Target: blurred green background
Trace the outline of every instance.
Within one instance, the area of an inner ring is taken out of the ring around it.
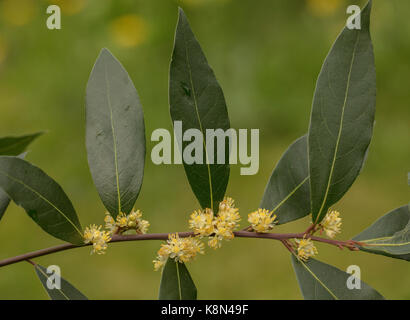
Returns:
[[[182,166],[154,166],[150,160],[150,152],[154,144],[148,139],[155,128],[171,128],[168,101],[168,72],[178,5],[183,7],[224,91],[233,128],[260,128],[260,171],[254,176],[239,176],[239,165],[232,168],[227,194],[235,198],[246,226],[246,214],[258,207],[267,180],[278,159],[290,143],[307,131],[313,90],[323,60],[346,20],[346,6],[353,3],[363,5],[363,1],[327,0],[186,0],[182,1],[160,0],[0,0],[0,136],[24,134],[44,130],[48,132],[31,146],[28,160],[42,168],[60,183],[72,200],[83,225],[102,222],[105,211],[93,186],[87,163],[84,140],[85,128],[84,93],[90,71],[101,48],[108,47],[125,66],[139,91],[145,114],[147,139],[147,163],[142,191],[136,205],[150,221],[152,232],[186,231],[188,214],[199,206],[189,187]],[[403,0],[374,0],[371,29],[375,50],[378,88],[376,124],[371,148],[365,169],[352,188],[336,206],[343,216],[343,231],[339,238],[349,239],[387,212],[408,202],[407,173],[410,169],[410,89],[410,2]],[[301,295],[290,262],[290,256],[278,242],[264,240],[235,239],[216,251],[210,250],[188,266],[198,288],[200,299],[300,299]],[[90,248],[77,249],[36,259],[41,265],[59,264],[63,275],[91,299],[156,299],[161,272],[154,272],[152,263],[160,241],[112,244],[105,256],[90,255]],[[362,279],[390,299],[410,299],[410,268],[407,262],[375,255],[343,251],[319,244],[319,259],[345,270],[351,263],[360,266]],[[0,259],[61,243],[42,231],[21,209],[12,204],[0,223]],[[47,299],[46,294],[28,262],[0,268],[0,299]],[[59,4],[62,10],[62,30],[46,29],[46,9],[49,4]],[[278,228],[278,232],[305,230],[309,222],[308,218]]]

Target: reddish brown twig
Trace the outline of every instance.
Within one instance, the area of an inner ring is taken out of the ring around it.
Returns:
[[[91,244],[85,244],[81,246],[66,243],[60,245],[27,253],[6,259],[0,261],[0,267],[24,261],[58,252],[88,246]],[[270,239],[282,241],[295,238],[300,239],[306,237],[305,233],[260,233],[245,231],[236,231],[234,233],[235,237],[242,238],[249,238]],[[113,235],[110,243],[130,241],[151,240],[167,240],[169,236],[169,233],[152,233],[150,234],[120,235]],[[330,244],[342,248],[346,247],[350,250],[355,251],[359,250],[358,245],[363,245],[352,240],[346,241],[341,241],[323,238],[316,236],[310,236],[308,237],[314,241]],[[187,237],[194,236],[194,232],[178,232],[179,237]]]

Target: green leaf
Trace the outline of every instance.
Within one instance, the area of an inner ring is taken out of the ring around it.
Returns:
[[[410,261],[410,213],[409,206],[405,205],[390,212],[380,218],[369,227],[352,239],[365,244],[359,248],[367,252],[383,255],[394,258]]]
[[[0,188],[0,221],[2,217],[3,219],[4,214],[6,211],[10,203],[10,199],[8,195]],[[20,159],[24,159],[25,155],[26,157],[26,151],[18,156]]]
[[[102,49],[89,78],[86,94],[86,145],[90,170],[96,187],[103,203],[112,216],[115,217],[121,212],[128,214],[132,210],[141,188],[143,178],[145,158],[145,129],[143,112],[136,89],[127,72],[120,63],[107,49]]]
[[[55,288],[50,290],[47,286],[47,282],[49,275],[47,273],[47,269],[40,265],[35,264],[35,271],[47,293],[52,300],[88,300],[88,298],[72,285],[67,281],[61,277],[61,288],[59,289]]]
[[[329,207],[338,201],[347,191],[360,173],[372,135],[375,111],[376,81],[373,51],[369,29],[371,5],[371,0],[361,12],[361,30],[344,28],[334,44],[324,63],[317,82],[314,96],[308,137],[312,216],[313,223],[318,223],[323,219]]]
[[[0,221],[4,215],[5,211],[6,211],[8,206],[10,202],[10,199],[6,193],[0,188]],[[23,153],[18,156],[18,157],[22,159],[25,157],[26,153]]]
[[[353,276],[337,268],[311,258],[306,262],[302,262],[292,255],[292,262],[302,294],[305,300],[381,300],[385,298],[363,281],[360,281],[360,289],[348,289],[347,284],[348,278]],[[356,277],[355,281],[359,281]]]
[[[169,258],[166,263],[162,272],[162,276],[160,285],[159,296],[159,300],[197,300],[197,290],[193,281],[184,263],[180,263],[170,258]]]
[[[206,146],[205,140],[207,129],[223,129],[226,133],[230,126],[224,95],[206,58],[190,27],[187,19],[183,11],[179,8],[179,17],[175,35],[175,40],[170,69],[170,111],[173,122],[182,121],[182,133],[191,128],[200,130],[204,138],[203,159],[202,164],[184,164],[186,174],[191,187],[201,206],[211,208],[217,208],[217,204],[224,198],[229,178],[229,148],[225,147],[225,159],[224,164],[218,164],[216,152],[214,158],[214,164],[207,164],[210,159],[206,149],[215,146]],[[183,141],[182,150],[192,142]]]
[[[0,221],[4,214],[6,210],[10,202],[10,199],[6,193],[0,188]],[[26,151],[18,156],[20,159],[24,159],[26,155]]]
[[[22,154],[26,149],[30,143],[34,141],[35,139],[43,134],[42,132],[38,132],[38,133],[26,135],[18,137],[8,137],[0,138],[0,155],[6,155],[15,156],[20,155],[21,158],[24,158],[25,154]],[[0,187],[0,221],[3,216],[10,202],[10,199],[4,191]]]
[[[57,238],[78,245],[83,244],[82,229],[75,211],[71,202],[60,186],[40,169],[36,167],[24,160],[16,157],[0,156],[0,186],[15,203],[24,208],[30,217],[45,231]]]
[[[17,137],[6,137],[0,138],[0,155],[3,155],[16,156],[24,152],[30,143],[31,143],[37,138],[43,134],[42,132],[38,132],[38,133],[31,134]]]
[[[10,202],[10,199],[6,193],[0,188],[0,221],[3,216]]]
[[[286,150],[273,171],[265,190],[260,208],[264,208],[269,210],[273,210],[277,216],[278,224],[282,224],[304,217],[310,213],[310,196],[309,175],[307,149],[307,136],[304,135],[291,144],[291,146]]]

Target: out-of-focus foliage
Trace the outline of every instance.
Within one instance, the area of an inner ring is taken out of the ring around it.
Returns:
[[[147,124],[147,157],[154,145],[149,139],[152,130],[160,127],[171,130],[168,101],[168,71],[179,4],[184,9],[224,92],[232,128],[260,128],[260,172],[253,176],[239,176],[239,166],[231,166],[231,178],[226,194],[235,198],[243,218],[258,206],[272,169],[289,144],[306,132],[316,78],[326,53],[345,22],[347,4],[363,5],[365,1],[325,0],[286,1],[218,0],[151,1],[133,0],[0,0],[0,136],[15,135],[49,129],[48,134],[38,141],[27,158],[58,181],[72,200],[83,224],[102,222],[105,210],[100,202],[88,169],[85,147],[85,88],[92,65],[102,47],[108,47],[124,65],[139,92]],[[410,161],[410,107],[410,42],[409,2],[401,0],[374,1],[371,28],[377,71],[377,98],[375,131],[366,166],[354,185],[336,207],[342,212],[344,225],[340,239],[348,239],[362,231],[387,211],[409,201],[409,191],[406,179]],[[236,239],[217,251],[210,251],[188,267],[197,287],[201,288],[198,298],[230,299],[302,298],[286,252],[279,243]],[[63,276],[71,281],[90,297],[101,298],[156,299],[161,275],[152,271],[152,263],[158,246],[158,242],[116,243],[105,256],[89,255],[89,249],[78,249],[37,259],[44,266],[59,264]],[[182,166],[156,166],[147,158],[144,182],[137,204],[151,223],[151,232],[180,231],[187,228],[186,221],[189,213],[200,206],[188,186]],[[320,246],[321,261],[330,261],[343,271],[352,263],[361,267],[362,280],[376,288],[387,298],[410,299],[408,262],[365,253],[340,252],[326,246]],[[8,244],[0,249],[1,258],[49,246],[59,242],[43,232],[28,218],[21,208],[11,204],[0,225],[0,242]],[[19,264],[1,269],[0,286],[8,289],[0,292],[0,298],[47,298],[38,281],[27,271],[29,264]],[[62,30],[46,29],[46,8],[51,2],[62,7]],[[305,230],[309,218],[277,227],[278,232]]]
[[[50,278],[50,273],[47,272],[47,269],[40,265],[34,265],[34,268],[37,275],[46,292],[52,300],[87,300],[87,297],[82,294],[82,293],[66,280],[62,278],[60,279],[59,288],[51,286],[51,288],[47,287],[49,286],[48,282]]]

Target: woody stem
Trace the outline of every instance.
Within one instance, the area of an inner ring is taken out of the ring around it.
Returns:
[[[5,259],[0,261],[0,267],[1,267],[24,261],[62,251],[88,246],[92,244],[86,244],[79,246],[68,243],[67,243],[31,252]],[[280,240],[283,244],[285,240],[295,238],[300,239],[304,237],[306,233],[260,233],[245,231],[236,231],[234,233],[235,237],[244,238],[254,238]],[[118,234],[113,235],[110,243],[145,240],[167,240],[169,236],[169,233],[153,233],[149,234],[124,235]],[[326,243],[341,248],[345,247],[351,250],[358,250],[357,245],[354,241],[350,240],[346,241],[341,241],[323,238],[315,236],[309,236],[310,239],[316,241]],[[179,232],[178,234],[181,238],[194,236],[194,232]]]

